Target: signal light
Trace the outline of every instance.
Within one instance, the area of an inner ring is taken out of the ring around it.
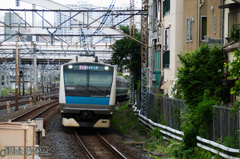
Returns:
[[[19,73],[19,77],[22,77],[23,75],[23,71],[20,71]]]

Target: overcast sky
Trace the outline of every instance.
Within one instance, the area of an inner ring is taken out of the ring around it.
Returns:
[[[103,7],[109,8],[110,5],[112,1],[114,2],[114,0],[54,0],[52,0],[56,2],[64,5],[69,4],[77,4],[78,1],[85,1],[88,3]],[[20,1],[20,7],[16,7],[16,0],[0,0],[1,3],[0,8],[3,9],[10,9],[8,8],[15,9],[22,9],[26,8],[27,9],[32,9],[32,5],[28,3]],[[122,3],[129,4],[130,7],[130,0],[115,0],[115,6],[121,6]],[[52,15],[55,13],[45,13],[44,15],[46,15],[43,17],[51,22],[54,16]],[[31,22],[32,20],[32,16],[30,12],[27,12],[27,17],[26,15],[28,22],[32,23]],[[135,0],[135,6],[140,8],[141,4],[141,0]],[[4,21],[4,15],[5,13],[1,11],[0,14],[0,21]],[[21,15],[20,16],[24,17],[24,12],[16,12]],[[36,19],[36,21],[40,21],[42,19],[37,16]],[[38,7],[36,8],[38,9],[42,9],[44,8]],[[38,0],[40,1],[42,0]]]
[[[16,0],[0,0],[1,4],[0,8],[31,8],[31,5],[24,2],[21,2],[20,0],[20,7],[16,7]],[[112,1],[115,1],[113,0],[85,0],[89,3],[90,3],[104,7],[107,7],[108,8]],[[65,4],[76,4],[78,0],[52,0],[58,3]],[[115,6],[119,6],[123,3],[129,3],[130,6],[130,0],[114,0],[116,1]],[[141,5],[141,0],[135,0],[135,5],[140,7]]]

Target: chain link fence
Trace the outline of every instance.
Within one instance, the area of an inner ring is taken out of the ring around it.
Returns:
[[[177,130],[182,131],[181,125],[183,122],[182,114],[185,110],[186,105],[183,100],[175,99],[163,96],[148,93],[147,100],[147,115],[146,117],[150,119],[154,122],[162,124],[170,127]],[[236,148],[240,146],[240,140],[239,142],[240,132],[240,117],[239,119],[240,112],[231,112],[230,107],[220,106],[213,106],[214,110],[214,114],[212,118],[212,123],[209,124],[210,128],[208,139],[216,142],[223,143],[228,145],[230,143],[235,145],[230,146]],[[141,109],[140,98],[140,93],[137,93],[137,106],[139,110]]]

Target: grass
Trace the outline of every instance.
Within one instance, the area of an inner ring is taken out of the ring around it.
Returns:
[[[134,113],[132,108],[128,106],[128,102],[124,102],[118,107],[120,108],[115,108],[115,110],[112,119],[112,127],[116,130],[126,135],[132,139],[133,140],[140,142],[145,142],[146,144],[146,149],[144,150],[148,153],[146,153],[146,157],[151,157],[155,159],[159,159],[164,158],[175,159],[171,155],[174,149],[175,150],[179,144],[177,141],[171,140],[167,140],[163,139],[163,137],[160,133],[158,129],[155,129],[152,131],[145,126],[140,123]],[[158,154],[156,156],[153,155],[153,152]]]
[[[123,102],[125,103],[121,103],[118,109],[115,108],[112,119],[112,127],[116,130],[124,134],[130,138],[135,141],[141,142],[145,142],[146,146],[145,151],[146,152],[144,156],[146,157],[150,157],[156,159],[175,159],[174,155],[175,156],[179,156],[178,153],[182,154],[181,158],[180,156],[175,158],[192,159],[200,159],[211,158],[218,159],[222,158],[217,155],[213,154],[198,147],[192,148],[192,150],[182,150],[182,143],[174,139],[165,139],[159,131],[159,129],[155,128],[152,130],[148,129],[146,126],[141,124],[138,120],[137,116],[133,113],[133,108],[129,107],[128,106],[128,102]],[[233,138],[229,138],[224,141],[227,142],[232,143]]]

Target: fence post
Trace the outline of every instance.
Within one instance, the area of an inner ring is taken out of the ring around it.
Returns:
[[[222,123],[221,112],[222,114],[221,108],[219,112],[220,126],[220,132],[221,142],[222,140]]]
[[[226,109],[228,110],[228,135],[230,135],[230,127],[231,129],[230,124],[231,124],[230,121],[230,110]]]
[[[213,135],[212,133],[213,139],[214,142],[215,140],[215,119],[214,121],[215,117],[214,119],[215,114],[214,112],[213,117],[213,127],[212,125],[213,129],[213,132],[212,130]],[[216,108],[214,109],[216,110]],[[215,111],[215,112],[216,112],[217,111]]]
[[[238,119],[238,130],[240,130],[240,119],[239,114],[240,116],[240,111],[239,109],[237,117]],[[238,131],[238,135],[239,145],[240,148],[240,139],[239,141],[240,137],[240,131]],[[240,91],[239,94],[239,101],[237,102],[240,102]]]

